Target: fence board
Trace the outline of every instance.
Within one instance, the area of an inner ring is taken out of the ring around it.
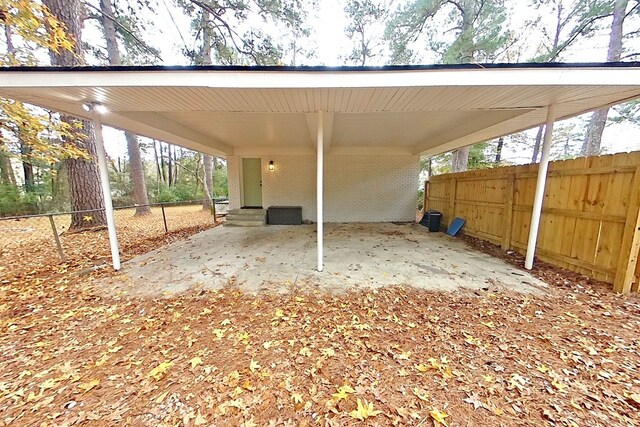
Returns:
[[[549,174],[546,186],[538,242],[538,257],[553,264],[611,283],[619,282],[621,265],[626,266],[626,288],[637,290],[640,274],[640,264],[634,260],[638,258],[636,247],[640,238],[639,231],[633,229],[636,219],[640,196],[634,186],[640,179],[640,152],[636,152],[553,162],[549,166]],[[443,229],[457,216],[466,218],[465,233],[499,244],[503,250],[513,249],[524,253],[527,243],[538,168],[538,164],[530,164],[431,177],[425,207],[443,212]]]

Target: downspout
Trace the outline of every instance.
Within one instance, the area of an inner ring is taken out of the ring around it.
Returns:
[[[525,269],[532,270],[541,216],[549,161],[550,150],[556,111],[555,113],[556,106],[553,104],[548,107],[541,159],[539,165],[536,188],[532,211],[530,228],[525,261]]]

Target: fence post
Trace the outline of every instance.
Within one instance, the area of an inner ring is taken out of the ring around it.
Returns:
[[[455,206],[457,187],[457,178],[453,177],[451,179],[450,187],[450,191],[449,214],[449,224],[452,224],[451,223],[455,217]],[[445,228],[446,230],[447,226],[445,223]]]
[[[515,174],[510,174],[506,176],[505,199],[504,225],[501,248],[504,252],[510,249],[512,232],[513,210],[514,201],[515,183],[516,178]]]
[[[59,237],[53,217],[53,215],[48,215],[48,216],[52,230],[56,244],[60,257],[62,261],[66,261],[66,257],[63,251],[63,249]]]
[[[424,215],[427,209],[428,195],[428,187],[429,181],[427,180],[425,180],[424,185],[423,204],[422,215]]]
[[[161,203],[161,209],[163,218],[165,233],[168,233],[168,230],[166,218],[164,205],[165,204]]]
[[[632,191],[631,198],[629,202],[621,248],[614,283],[614,292],[626,294],[630,292],[632,284],[634,280],[640,246],[640,166],[637,166],[635,172],[631,185]]]

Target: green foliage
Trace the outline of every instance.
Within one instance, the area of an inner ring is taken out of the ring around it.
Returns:
[[[441,63],[493,62],[511,35],[505,28],[506,17],[504,0],[488,0],[484,1],[470,0],[449,1],[445,0],[415,0],[400,7],[389,21],[385,33],[392,53],[391,64],[406,64],[415,62],[416,51],[421,52],[427,45],[436,55]],[[444,18],[448,28],[439,28],[436,23],[436,18]]]
[[[24,194],[18,187],[8,184],[0,184],[0,217],[6,216],[25,215],[34,213],[35,202],[34,197],[30,193]]]

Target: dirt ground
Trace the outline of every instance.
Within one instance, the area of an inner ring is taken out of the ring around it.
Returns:
[[[533,273],[551,285],[544,296],[497,290],[431,292],[408,286],[390,286],[335,295],[300,286],[285,294],[258,293],[252,296],[239,291],[233,282],[217,291],[198,289],[162,298],[135,298],[125,294],[110,296],[88,285],[88,279],[111,274],[103,269],[84,275],[75,274],[105,256],[102,250],[90,263],[78,258],[65,264],[28,264],[27,252],[4,252],[0,283],[0,350],[3,356],[0,384],[0,426],[79,425],[112,426],[304,425],[593,426],[634,426],[640,424],[640,299],[635,295],[625,297],[612,294],[609,287],[540,263]],[[125,247],[147,251],[173,238],[149,238],[131,233]],[[468,243],[499,255],[496,248],[471,239]],[[91,236],[73,237],[86,244],[97,238],[94,232]],[[500,255],[516,266],[521,260],[515,255]],[[7,262],[8,253],[26,257]]]

